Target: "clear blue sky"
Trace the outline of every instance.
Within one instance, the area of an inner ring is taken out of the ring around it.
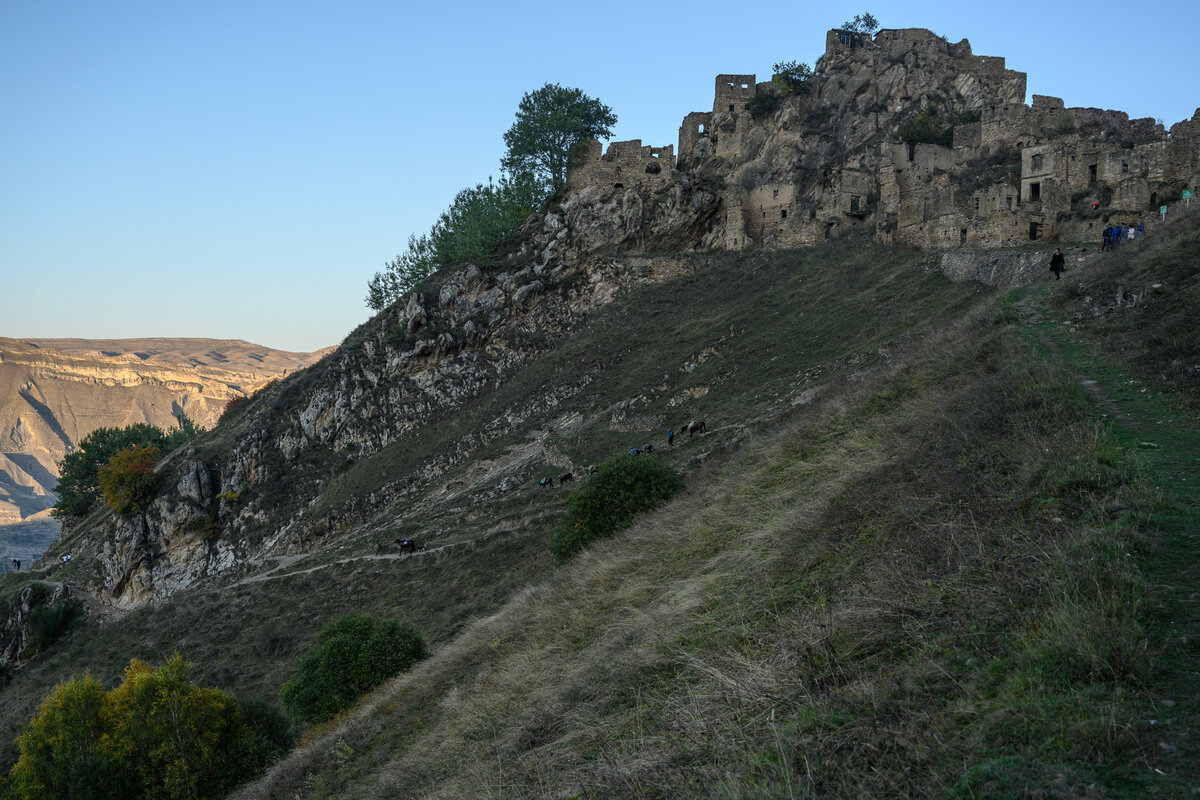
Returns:
[[[1192,0],[1152,3],[944,2],[873,2],[859,6],[822,3],[514,3],[207,0],[203,3],[0,0],[0,335],[38,337],[198,336],[239,338],[282,349],[309,350],[336,343],[370,314],[363,303],[367,279],[402,249],[410,233],[425,231],[459,189],[497,174],[503,139],[522,94],[550,81],[577,87],[611,105],[620,119],[613,138],[672,145],[684,114],[709,108],[716,73],[770,73],[771,63],[793,58],[815,64],[828,29],[862,11],[871,11],[885,27],[926,27],[955,41],[968,37],[977,55],[1007,56],[1009,67],[1027,72],[1029,92],[1062,96],[1068,105],[1116,108],[1171,123],[1190,117],[1200,102],[1195,34],[1200,28],[1200,4]]]

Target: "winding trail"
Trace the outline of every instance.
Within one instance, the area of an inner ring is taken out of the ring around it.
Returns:
[[[1156,663],[1138,693],[1145,706],[1145,723],[1157,747],[1144,755],[1151,772],[1144,796],[1165,797],[1200,796],[1200,423],[1195,416],[1166,407],[1152,392],[1122,393],[1119,388],[1131,379],[1116,353],[1093,356],[1072,353],[1063,347],[1077,335],[1069,327],[1047,319],[1033,303],[1053,290],[1047,285],[1028,288],[1016,301],[1022,326],[1042,345],[1050,361],[1077,381],[1094,403],[1113,421],[1109,429],[1122,447],[1136,449],[1143,477],[1153,485],[1157,498],[1129,524],[1135,524],[1147,542],[1136,560],[1146,584],[1144,622]]]

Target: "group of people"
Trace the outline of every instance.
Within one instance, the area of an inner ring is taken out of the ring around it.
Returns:
[[[1126,224],[1120,223],[1108,223],[1102,233],[1102,251],[1116,249],[1122,242],[1144,237],[1145,233],[1144,222],[1139,220],[1136,224],[1131,222]]]

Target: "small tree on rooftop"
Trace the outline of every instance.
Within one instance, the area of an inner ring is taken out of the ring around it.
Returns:
[[[840,29],[845,31],[867,35],[872,35],[880,26],[878,21],[870,12],[856,15],[853,19],[844,22]]]

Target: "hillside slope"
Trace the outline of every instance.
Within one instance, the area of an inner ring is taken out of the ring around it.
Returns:
[[[1197,639],[1195,534],[1200,512],[1186,482],[1200,479],[1200,420],[1166,395],[1118,396],[1122,373],[1164,334],[1188,336],[1169,300],[1147,310],[1141,325],[1122,320],[1123,350],[1102,350],[1108,369],[1098,381],[1079,372],[1099,363],[1074,356],[1113,321],[1052,325],[1053,339],[1039,336],[1026,291],[956,319],[894,355],[885,369],[833,385],[802,413],[692,473],[688,492],[629,531],[554,572],[445,644],[429,661],[376,692],[354,714],[333,723],[238,798],[345,797],[1038,797],[1184,797],[1197,782]],[[1121,275],[1153,285],[1170,276],[1181,295],[1196,278],[1194,217],[1120,257],[1101,255],[1060,285],[1042,285],[1036,302],[1087,315],[1086,289]]]
[[[88,627],[16,673],[0,696],[0,718],[17,726],[49,686],[71,672],[87,669],[107,680],[119,674],[130,655],[157,662],[177,648],[194,661],[198,678],[273,700],[299,655],[329,618],[352,608],[406,617],[437,642],[446,642],[477,616],[491,614],[516,592],[553,572],[545,537],[569,496],[569,488],[540,489],[536,480],[600,461],[651,441],[663,451],[666,431],[694,418],[706,420],[710,433],[679,442],[662,456],[689,472],[803,410],[837,381],[865,380],[926,331],[942,327],[991,292],[975,284],[951,284],[917,251],[890,251],[853,240],[805,251],[695,257],[700,268],[627,284],[601,306],[590,306],[573,329],[544,340],[547,350],[535,361],[519,364],[498,387],[463,400],[457,409],[431,410],[424,422],[374,453],[311,448],[322,459],[296,460],[275,474],[264,452],[254,486],[241,487],[240,498],[220,500],[232,515],[294,501],[307,480],[321,489],[304,516],[324,524],[313,534],[206,577],[188,561],[173,577],[181,588],[153,604],[133,608],[109,623],[110,523],[94,519],[68,531],[54,549],[76,557],[45,576],[94,591],[97,603]],[[311,373],[345,357],[341,354],[283,382],[166,466],[168,473],[199,460],[224,479],[226,463],[213,456],[248,431],[288,429],[277,400],[295,384],[321,385]],[[146,550],[127,586],[179,552],[199,552],[211,565],[227,545],[183,523],[178,537]],[[400,535],[415,535],[427,548],[419,557],[401,557],[393,542]],[[386,314],[349,339],[349,350],[364,352],[362,333],[391,326]],[[640,260],[620,265],[637,276]]]

